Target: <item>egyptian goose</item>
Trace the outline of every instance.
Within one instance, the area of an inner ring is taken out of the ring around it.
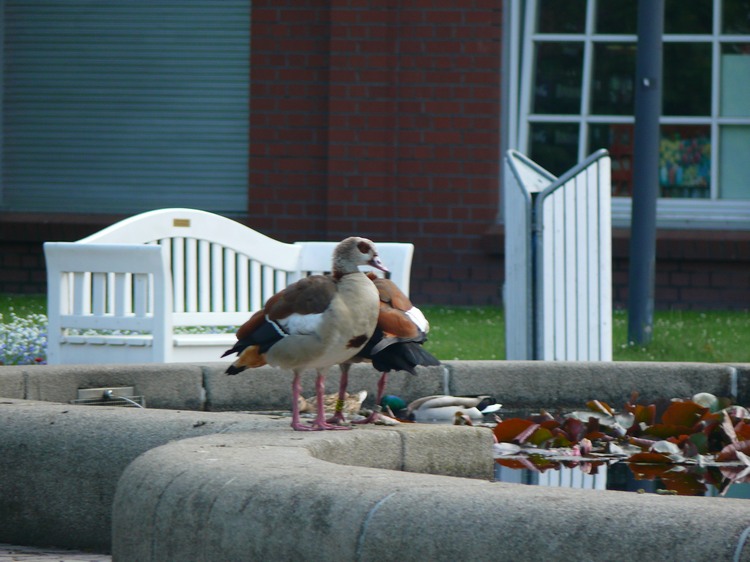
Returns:
[[[237,353],[238,357],[225,373],[231,375],[266,364],[292,370],[294,374],[292,386],[292,428],[299,431],[337,429],[342,427],[326,423],[324,405],[324,387],[325,377],[330,367],[348,360],[365,346],[376,327],[379,305],[378,291],[370,279],[358,269],[360,265],[368,265],[384,271],[388,271],[379,258],[374,243],[366,238],[350,237],[338,244],[333,254],[332,272],[330,276],[314,275],[302,279],[269,298],[263,309],[255,313],[237,332],[237,343],[222,356]],[[316,386],[317,414],[311,426],[300,422],[299,401],[301,388],[300,377],[305,370],[314,368],[317,373]]]
[[[423,313],[415,306],[393,281],[377,277],[372,273],[367,274],[378,290],[380,305],[377,326],[371,338],[362,350],[346,362],[341,363],[341,375],[339,393],[339,404],[343,404],[351,364],[357,362],[371,362],[374,368],[382,373],[377,386],[376,407],[372,414],[364,420],[352,423],[371,423],[379,417],[378,408],[383,396],[388,373],[393,370],[402,370],[416,375],[415,366],[420,365],[440,365],[440,361],[424,349],[422,344],[426,341],[429,324]],[[344,417],[341,408],[337,405],[334,415],[328,421],[332,423],[343,423]]]

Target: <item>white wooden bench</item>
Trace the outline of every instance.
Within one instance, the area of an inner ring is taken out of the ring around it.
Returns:
[[[48,364],[95,363],[198,362],[217,360],[235,342],[234,331],[273,294],[304,276],[329,272],[333,249],[338,242],[310,242],[282,243],[230,219],[207,212],[189,209],[162,209],[133,216],[76,242],[48,242],[44,244],[47,269],[48,297]],[[382,259],[391,271],[390,277],[408,294],[413,245],[408,243],[386,243],[375,241]]]

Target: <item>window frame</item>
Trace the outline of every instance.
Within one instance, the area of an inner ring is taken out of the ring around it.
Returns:
[[[595,124],[635,124],[635,115],[594,115],[590,113],[594,47],[598,43],[637,43],[637,35],[593,33],[596,15],[596,0],[587,0],[584,33],[543,33],[535,31],[536,17],[539,0],[530,0],[524,3],[506,0],[505,7],[507,61],[506,71],[518,77],[517,81],[511,81],[505,93],[509,99],[504,136],[506,148],[512,148],[526,154],[530,152],[530,128],[533,123],[576,123],[579,133],[577,160],[582,162],[596,147],[589,151],[589,126]],[[710,116],[685,116],[661,115],[660,125],[703,125],[709,127],[711,138],[710,198],[695,199],[685,198],[659,198],[657,202],[657,226],[665,228],[694,228],[750,230],[750,200],[720,199],[720,127],[736,125],[750,126],[750,114],[746,117],[721,117],[720,112],[720,62],[722,45],[728,43],[750,43],[750,35],[721,34],[721,0],[713,0],[712,34],[664,34],[663,43],[710,43],[712,52]],[[582,89],[578,114],[536,114],[531,111],[534,80],[536,45],[541,42],[569,42],[583,43]],[[630,227],[631,197],[612,196],[613,227]]]

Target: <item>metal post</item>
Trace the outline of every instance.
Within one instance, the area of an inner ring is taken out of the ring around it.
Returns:
[[[659,135],[659,119],[661,111],[662,73],[662,40],[664,16],[664,0],[638,0],[638,36],[636,64],[635,118],[632,203],[629,276],[628,329],[628,339],[631,343],[646,345],[651,341],[653,326],[653,297],[655,277],[656,217],[656,202],[658,194]]]

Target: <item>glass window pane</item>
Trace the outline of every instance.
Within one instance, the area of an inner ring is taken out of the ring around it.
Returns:
[[[711,148],[710,137],[710,127],[706,125],[670,125],[661,127],[659,178],[662,197],[705,198],[710,197],[710,152]]]
[[[750,185],[747,161],[750,150],[750,126],[725,126],[720,129],[719,181],[720,191],[719,198],[724,199],[750,199]]]
[[[596,33],[607,34],[637,34],[637,0],[598,0],[596,12],[596,22],[595,27]]]
[[[687,2],[684,0],[666,0],[664,11],[664,30],[666,34],[712,34],[712,24],[713,4],[712,0],[691,0]]]
[[[747,99],[750,91],[750,44],[722,44],[721,67],[720,100],[721,116],[744,117],[750,116],[750,104]]]
[[[530,133],[531,145],[530,158],[552,173],[558,176],[577,164],[578,154],[579,130],[578,124],[562,123],[532,123],[530,127]]]
[[[709,116],[711,105],[711,45],[707,43],[664,43],[663,48],[663,111],[664,115]]]
[[[632,115],[634,111],[634,84],[636,45],[631,43],[597,43],[594,47],[594,63],[591,102],[591,113],[596,114],[621,115]]]
[[[583,33],[585,29],[586,0],[539,0],[538,5],[538,31],[542,33]]]
[[[750,34],[750,0],[723,0],[722,5],[722,18],[721,29],[723,33],[730,34]]]
[[[583,44],[576,42],[549,43],[545,42],[536,44],[536,66],[533,95],[533,105],[532,112],[544,114],[579,114],[580,107],[583,55]]]
[[[611,173],[612,195],[628,197],[632,195],[632,174],[633,140],[634,125],[630,124],[592,124],[589,129],[589,147],[587,153],[591,153],[602,148],[609,150],[611,161]]]

